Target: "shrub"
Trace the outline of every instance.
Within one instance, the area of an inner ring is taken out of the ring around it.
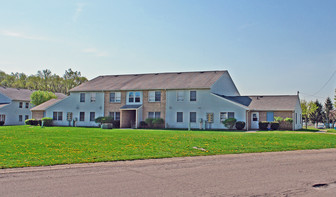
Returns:
[[[243,121],[237,121],[235,125],[236,129],[239,130],[243,130],[245,126],[245,122]]]
[[[107,116],[105,117],[99,117],[95,119],[95,122],[100,124],[107,123],[113,123],[114,119],[113,121],[113,117]]]
[[[0,121],[0,126],[3,126],[4,125],[4,121]]]
[[[284,119],[284,121],[289,123],[293,123],[293,119],[292,118],[288,118],[288,117]]]
[[[120,120],[114,120],[112,121],[113,127],[114,128],[120,128]]]
[[[281,117],[274,117],[275,122],[279,122],[279,123],[283,121],[285,119]]]
[[[42,117],[43,126],[52,126],[52,123],[53,119],[49,117],[44,117],[43,119]]]
[[[139,125],[140,128],[146,128],[148,126],[146,122],[145,121],[141,121]]]
[[[113,128],[113,124],[111,123],[103,123],[101,126],[102,129],[112,129]]]
[[[265,121],[261,121],[263,122],[259,122],[259,130],[268,130],[268,128],[269,122]]]
[[[161,118],[156,118],[158,119],[155,119],[151,122],[155,125],[160,125],[164,124],[164,120]]]
[[[31,119],[27,119],[26,121],[25,119],[25,124],[28,125],[33,125],[34,126],[41,125],[42,120],[41,122],[41,120]]]
[[[153,123],[154,119],[152,118],[147,118],[145,121],[148,126],[149,127],[153,127]]]
[[[227,119],[222,122],[225,126],[226,127],[230,129],[233,129],[234,125],[235,127],[236,119],[234,118],[229,118]]]
[[[279,122],[271,122],[271,129],[274,130],[278,130],[280,125]]]

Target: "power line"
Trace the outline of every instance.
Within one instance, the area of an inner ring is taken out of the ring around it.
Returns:
[[[321,90],[317,91],[315,94],[311,95],[314,96],[320,92],[330,81],[332,79],[336,72],[336,69],[331,76],[327,81],[320,89]]]

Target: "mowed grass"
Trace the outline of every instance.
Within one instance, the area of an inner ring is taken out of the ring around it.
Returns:
[[[336,148],[336,135],[331,134],[287,132],[261,132],[255,133],[233,132],[159,130],[129,130],[121,129],[105,130],[98,128],[47,127],[15,126],[4,126],[0,128],[0,168],[6,168],[34,166],[94,162],[128,160],[158,158],[191,156],[241,153],[264,152],[309,149]],[[194,147],[203,148],[205,151],[193,148]]]

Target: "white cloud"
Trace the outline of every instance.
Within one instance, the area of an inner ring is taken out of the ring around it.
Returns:
[[[97,50],[96,48],[85,48],[87,49],[83,49],[82,52],[87,53],[89,53],[99,57],[104,57],[108,56],[108,53],[104,51]]]
[[[25,33],[10,31],[5,30],[1,31],[1,34],[5,36],[14,37],[26,39],[35,40],[47,40],[47,38],[39,36],[35,36],[24,34]]]
[[[81,13],[82,12],[85,5],[84,3],[77,3],[75,12],[72,19],[73,19],[73,22],[77,22],[78,19]]]

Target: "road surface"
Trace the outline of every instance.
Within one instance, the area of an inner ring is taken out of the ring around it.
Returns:
[[[336,149],[326,149],[324,150],[314,150],[262,153],[243,154],[212,156],[161,159],[130,161],[112,162],[89,164],[80,164],[10,169],[0,169],[0,196],[35,196],[145,196],[275,196],[336,196]]]

